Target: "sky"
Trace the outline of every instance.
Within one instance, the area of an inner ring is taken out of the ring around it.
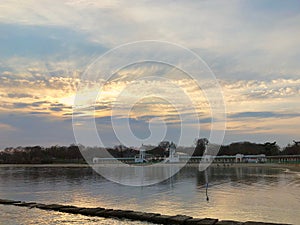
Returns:
[[[0,7],[0,149],[11,146],[41,145],[46,146],[57,145],[67,145],[78,142],[89,146],[98,145],[90,138],[90,127],[84,125],[84,118],[94,118],[99,136],[104,146],[111,146],[121,143],[137,146],[143,142],[149,144],[157,144],[160,139],[179,140],[181,145],[191,146],[196,137],[209,137],[212,129],[219,131],[225,130],[224,144],[240,141],[248,141],[260,143],[277,141],[280,146],[285,146],[295,140],[300,140],[300,2],[296,0],[242,0],[161,1],[33,0],[22,1],[14,0],[2,0]],[[201,69],[193,71],[203,78],[210,71],[218,85],[218,91],[222,93],[223,109],[226,116],[226,128],[217,119],[212,127],[212,106],[209,89],[213,87],[202,78],[200,88],[186,71],[180,70],[181,66],[193,64],[182,52],[171,49],[151,46],[146,40],[151,40],[175,46],[181,46],[202,59]],[[182,59],[177,67],[159,62],[147,62],[130,64],[119,68],[110,78],[106,79],[105,69],[100,66],[98,58],[124,44],[138,42],[145,43],[137,52],[128,48],[124,54],[105,59],[105,63],[118,63],[147,57],[155,51],[158,58],[167,53],[170,59]],[[71,123],[77,96],[83,88],[93,96],[94,101],[85,104],[86,108],[93,109],[86,112],[75,112],[76,122]],[[84,140],[74,140],[73,124],[77,132],[84,135]],[[91,79],[84,77],[87,71],[97,74]],[[129,123],[129,129],[124,125]]]

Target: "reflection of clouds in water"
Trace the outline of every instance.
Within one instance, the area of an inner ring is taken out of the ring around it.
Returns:
[[[249,220],[272,221],[279,223],[286,223],[297,224],[299,216],[299,181],[298,176],[288,176],[281,168],[258,168],[257,179],[253,179],[255,168],[212,167],[208,168],[209,190],[209,204],[205,198],[205,177],[204,172],[199,172],[197,166],[189,165],[181,170],[174,176],[162,182],[153,185],[142,187],[130,187],[111,182],[98,175],[90,168],[80,168],[60,167],[54,168],[18,167],[0,167],[0,188],[5,198],[50,203],[55,203],[75,205],[82,207],[96,207],[115,208],[131,210],[163,213],[164,214],[185,214],[197,217],[207,217],[218,218],[223,220],[228,219],[243,221]],[[278,177],[270,177],[263,183],[261,176],[270,174]],[[114,170],[115,164],[109,169]],[[4,217],[0,217],[0,224]],[[253,175],[248,177],[248,173]]]
[[[111,181],[125,185],[134,186],[147,186],[159,183],[168,179],[178,172],[184,164],[168,164],[156,165],[142,166],[144,165],[137,166],[116,164],[115,166],[104,166],[106,165],[101,166],[95,165],[93,168],[100,174],[105,174],[105,177]]]

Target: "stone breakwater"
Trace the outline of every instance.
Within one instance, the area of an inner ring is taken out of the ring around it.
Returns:
[[[32,202],[14,201],[15,200],[0,199],[0,204],[8,205],[12,205],[21,207],[36,208],[43,210],[47,210],[58,211],[64,213],[78,214],[88,216],[94,216],[108,218],[123,219],[127,219],[137,221],[143,221],[152,223],[157,224],[166,224],[171,225],[175,224],[184,225],[276,225],[276,223],[269,223],[250,221],[244,222],[240,222],[228,220],[221,220],[210,218],[194,218],[189,216],[183,215],[174,215],[176,216],[163,215],[156,213],[150,213],[142,212],[127,210],[122,210],[108,209],[99,207],[95,208],[89,208],[72,206],[68,205],[52,204],[44,204]],[[279,224],[282,225],[288,225],[286,224]]]

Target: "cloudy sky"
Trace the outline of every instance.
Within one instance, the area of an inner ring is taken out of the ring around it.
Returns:
[[[177,68],[164,64],[152,62],[139,63],[123,67],[108,80],[103,78],[89,80],[83,79],[84,74],[99,57],[108,51],[126,43],[148,40],[155,40],[175,44],[191,50],[200,57],[212,71],[221,89],[226,110],[226,131],[224,143],[244,140],[258,142],[277,141],[282,147],[300,137],[300,2],[296,0],[260,0],[226,1],[216,0],[188,1],[160,1],[52,0],[2,0],[0,7],[0,148],[23,145],[50,145],[75,143],[72,124],[72,117],[74,100],[80,86],[89,87],[89,92],[94,93],[97,98],[91,106],[95,107],[95,111],[74,113],[80,118],[94,116],[98,131],[104,145],[111,146],[119,143],[120,139],[130,139],[120,120],[128,119],[132,133],[141,141],[131,140],[127,144],[134,145],[157,139],[147,139],[151,133],[156,132],[160,135],[166,135],[165,139],[177,139],[185,130],[185,136],[181,143],[190,147],[197,134],[208,137],[211,129],[211,104],[203,92],[186,73]],[[125,57],[133,59],[152,48],[145,46],[140,52],[132,52]],[[89,129],[77,121],[75,125],[82,133],[89,134]],[[183,56],[174,51],[169,57],[179,58]],[[95,145],[93,141],[88,139],[84,144]],[[104,73],[101,67],[95,73],[99,74]],[[216,123],[215,130],[224,128]],[[162,132],[161,125],[168,127]],[[204,72],[199,70],[200,77]],[[113,135],[117,131],[120,135]]]

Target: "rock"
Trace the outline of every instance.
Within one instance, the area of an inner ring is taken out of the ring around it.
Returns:
[[[94,214],[97,216],[109,218],[124,218],[133,220],[146,221],[150,221],[151,218],[160,214],[149,213],[137,212],[129,210],[121,210],[105,209],[101,209],[103,210],[99,210]]]
[[[108,217],[113,218],[128,218],[125,216],[129,213],[134,212],[130,210],[109,210],[111,211],[107,211],[106,214]]]
[[[61,212],[70,213],[74,214],[78,214],[81,209],[82,209],[84,208],[72,207],[64,206],[66,207],[62,207],[58,210]]]
[[[158,216],[151,217],[151,220],[150,218],[149,222],[161,224],[167,224],[169,220],[172,216],[162,215],[156,215]]]
[[[7,204],[11,205],[17,203],[21,203],[21,201],[17,201],[4,199],[0,199],[0,204]]]
[[[17,201],[19,202],[13,203],[13,205],[23,207],[27,207],[31,208],[36,207],[37,204],[38,206],[38,203],[32,202],[21,202]]]
[[[243,224],[245,225],[288,225],[290,224],[285,224],[279,223],[281,224],[277,223],[270,223],[258,222],[252,221],[248,221]]]
[[[220,221],[215,224],[218,225],[244,225],[242,224],[244,223],[230,220],[222,220],[224,221]]]
[[[20,202],[16,203],[13,203],[13,205],[18,206],[22,206],[20,207],[27,206],[27,203],[25,202]]]
[[[213,225],[217,223],[218,221],[218,219],[206,218],[205,218],[201,220],[196,223],[198,225]]]
[[[187,219],[189,220],[185,221],[185,224],[190,225],[197,225],[199,221],[200,222],[204,220],[203,218],[190,218],[192,219]]]
[[[51,210],[75,214],[80,214],[88,216],[96,216],[108,218],[124,218],[133,220],[144,221],[161,224],[171,224],[194,225],[290,225],[292,224],[272,223],[258,222],[252,221],[248,221],[244,223],[235,221],[228,220],[218,221],[218,219],[206,218],[194,218],[184,215],[179,215],[173,216],[163,215],[155,213],[150,213],[140,212],[128,210],[117,210],[101,208],[88,208],[72,206],[56,204],[49,204],[49,205],[32,202],[24,202],[4,199],[0,199],[0,204],[13,205],[22,207],[37,208],[47,210]]]
[[[79,214],[85,215],[88,216],[96,216],[96,213],[100,210],[104,210],[104,208],[84,208],[79,210]]]
[[[44,209],[52,210],[57,211],[59,211],[60,208],[64,207],[64,205],[56,204],[52,204],[48,205],[45,205]]]
[[[49,206],[45,204],[38,204],[37,203],[36,208],[42,209],[46,209],[44,210],[49,209],[47,207]]]
[[[35,207],[41,209],[43,209],[45,206],[45,204],[37,203]]]
[[[64,209],[67,209],[72,207],[64,206],[58,209],[59,212],[64,212]]]
[[[171,223],[169,224],[184,224],[188,219],[192,219],[192,217],[184,215],[178,215],[170,217],[168,221]]]
[[[156,216],[158,216],[161,214],[149,213],[144,213],[140,216],[139,220],[142,221],[152,222],[151,221],[151,219]]]
[[[109,216],[109,212],[113,211],[113,209],[106,209],[102,210],[97,210],[99,211],[95,212],[95,216],[103,217],[107,218],[111,217]]]
[[[133,211],[128,213],[127,213],[124,218],[135,220],[140,220],[140,219],[143,215],[145,213],[141,212]]]
[[[78,207],[66,205],[64,206],[58,209],[60,210],[57,211],[64,212],[66,210],[70,209],[71,208],[76,208]]]

